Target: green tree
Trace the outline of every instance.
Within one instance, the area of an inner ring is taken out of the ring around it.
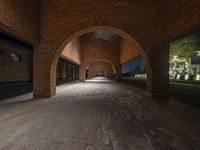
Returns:
[[[172,60],[175,55],[179,57],[180,58],[186,59],[187,60],[196,54],[196,52],[200,50],[200,35],[193,35],[185,37],[184,37],[177,40],[173,42],[171,42],[170,47],[170,60],[171,58]]]
[[[190,61],[189,61],[191,57],[197,55],[197,51],[200,51],[200,34],[198,33],[199,34],[195,34],[181,38],[175,41],[170,43],[170,70],[179,66],[184,66],[185,69],[187,69],[187,73],[189,74],[190,65]]]

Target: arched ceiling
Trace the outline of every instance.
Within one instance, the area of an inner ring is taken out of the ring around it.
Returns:
[[[81,57],[82,51],[81,51],[84,44],[89,43],[94,45],[94,43],[93,38],[94,40],[96,39],[100,41],[101,41],[97,46],[98,48],[102,50],[100,51],[109,50],[109,48],[105,47],[105,43],[107,42],[113,45],[115,45],[119,47],[115,50],[118,51],[120,51],[119,55],[120,59],[120,64],[122,64],[138,56],[141,49],[138,45],[139,44],[134,43],[127,39],[125,39],[120,36],[110,32],[89,32],[75,39],[68,43],[68,44],[64,49],[61,56],[76,63],[81,64]]]
[[[90,36],[100,39],[111,42],[118,44],[121,43],[122,39],[123,38],[115,34],[108,32],[92,32],[84,35],[85,36]]]

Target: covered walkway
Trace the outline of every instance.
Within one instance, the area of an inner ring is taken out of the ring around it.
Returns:
[[[192,107],[173,101],[165,102],[150,99],[146,97],[146,92],[142,90],[125,84],[113,82],[101,82],[103,83],[89,82],[81,83],[70,83],[57,87],[58,94],[54,97],[46,99],[14,103],[0,104],[0,149],[3,150],[17,149],[22,150],[22,149],[53,150],[119,150],[165,150],[169,149],[174,150],[198,150],[200,146],[200,111]]]

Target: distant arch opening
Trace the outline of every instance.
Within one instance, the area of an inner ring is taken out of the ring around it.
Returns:
[[[114,65],[110,62],[106,60],[100,59],[96,60],[95,60],[87,65],[86,67],[85,76],[85,80],[87,79],[91,79],[98,76],[103,76],[109,79],[110,79],[114,80],[116,76],[116,69]]]

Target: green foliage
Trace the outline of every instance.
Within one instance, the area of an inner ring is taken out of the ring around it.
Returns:
[[[200,35],[193,35],[185,37],[179,39],[175,41],[170,43],[170,59],[172,59],[174,55],[176,55],[180,58],[184,58],[188,59],[196,54],[196,51],[200,50]]]

